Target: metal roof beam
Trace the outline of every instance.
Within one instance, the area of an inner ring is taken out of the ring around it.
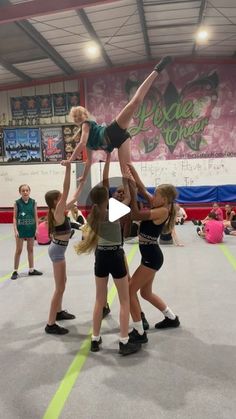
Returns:
[[[145,6],[155,6],[164,5],[181,4],[190,3],[199,2],[199,0],[164,0],[166,1],[147,2],[146,1]]]
[[[74,70],[64,59],[49,43],[34,27],[32,24],[27,21],[22,21],[20,22],[15,22],[16,25],[21,29],[32,39],[34,43],[38,45],[47,55],[65,74],[70,75],[74,73]]]
[[[204,17],[204,14],[206,7],[207,0],[202,0],[200,7],[198,20],[197,24],[199,29],[201,25]],[[192,53],[194,56],[196,53],[196,41],[195,41],[193,46]]]
[[[192,44],[192,41],[187,41],[188,40],[184,41],[175,41],[159,42],[161,43],[156,42],[152,42],[151,41],[150,46],[158,46],[175,45],[188,44]]]
[[[87,7],[101,5],[99,4],[113,3],[121,0],[47,0],[49,1],[41,0],[31,0],[31,1],[15,4],[0,7],[0,24],[18,21],[21,20],[29,19],[32,17],[47,15],[48,14],[59,13],[72,10],[85,8]]]
[[[143,1],[141,0],[136,0],[137,7],[138,9],[139,17],[142,29],[145,47],[147,59],[150,60],[151,60],[152,56],[151,57],[151,52],[149,38],[148,34],[146,21],[145,16]]]
[[[95,42],[98,44],[101,50],[102,56],[106,64],[110,67],[114,66],[113,65],[112,62],[109,57],[101,41],[96,32],[87,15],[83,9],[79,10],[77,10],[77,14],[81,20],[85,28],[86,29],[93,40]]]
[[[21,71],[16,68],[16,67],[9,63],[3,58],[1,56],[0,61],[0,65],[8,71],[15,75],[24,81],[28,82],[33,80],[31,78]]]
[[[188,23],[184,24],[178,23],[179,24],[174,24],[158,25],[154,25],[148,26],[148,30],[157,29],[166,29],[177,28],[192,27],[197,25],[197,23]]]

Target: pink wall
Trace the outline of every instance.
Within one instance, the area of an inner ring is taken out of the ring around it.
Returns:
[[[200,158],[231,157],[236,156],[236,64],[225,64],[185,63],[181,62],[170,66],[161,75],[151,89],[146,99],[133,118],[130,131],[134,136],[132,142],[132,161],[147,161],[161,159],[166,160],[188,158]],[[99,123],[109,123],[125,105],[150,70],[139,69],[116,73],[93,76],[87,79],[86,99],[86,106]],[[102,152],[96,152],[96,160],[102,159]]]

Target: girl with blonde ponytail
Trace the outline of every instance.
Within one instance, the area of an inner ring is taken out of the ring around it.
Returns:
[[[96,352],[100,350],[100,346],[102,339],[100,335],[100,331],[103,314],[103,308],[105,307],[107,296],[107,289],[109,274],[112,275],[118,294],[120,305],[120,328],[119,351],[120,355],[128,355],[136,352],[141,348],[140,344],[130,342],[128,335],[130,306],[129,303],[129,292],[128,277],[125,262],[120,223],[118,220],[114,222],[109,222],[107,209],[109,196],[107,187],[101,185],[93,188],[90,193],[92,204],[91,212],[87,219],[87,229],[84,240],[79,243],[76,247],[76,252],[79,254],[90,252],[95,250],[95,270],[96,292],[96,298],[93,315],[93,331],[91,341],[91,351]]]
[[[130,309],[134,324],[134,328],[129,335],[131,342],[142,343],[146,343],[148,340],[146,333],[143,328],[140,312],[140,307],[137,294],[140,291],[141,296],[148,301],[163,313],[166,318],[154,326],[158,329],[162,329],[172,327],[178,327],[180,323],[178,318],[162,299],[152,291],[152,284],[156,273],[161,267],[163,263],[163,255],[157,241],[162,231],[169,232],[174,228],[176,213],[174,201],[177,197],[177,191],[173,185],[163,184],[157,187],[153,196],[147,192],[138,174],[134,168],[129,166],[131,173],[136,183],[130,181],[131,209],[132,216],[134,220],[140,220],[139,239],[139,247],[142,258],[140,265],[134,273],[130,281]],[[137,204],[137,195],[136,188],[149,199],[151,210],[140,211]]]

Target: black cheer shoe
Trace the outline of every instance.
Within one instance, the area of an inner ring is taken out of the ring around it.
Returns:
[[[45,328],[45,332],[48,334],[63,335],[69,333],[69,330],[65,328],[61,327],[55,323],[56,324],[50,325],[47,324]]]
[[[71,314],[65,310],[61,310],[63,311],[57,313],[56,319],[57,321],[68,320],[72,320],[76,318],[76,316],[72,314]]]
[[[159,63],[154,67],[154,70],[158,72],[159,73],[163,71],[167,65],[169,65],[173,61],[171,56],[167,56],[163,57]]]
[[[102,338],[100,337],[99,341],[95,340],[91,340],[91,345],[90,349],[92,352],[96,352],[100,351],[100,345],[102,342]]]
[[[134,343],[138,343],[143,344],[148,342],[148,340],[146,332],[143,333],[143,335],[139,334],[137,330],[135,329],[133,329],[129,334],[129,342]]]
[[[125,344],[119,341],[119,354],[121,354],[123,356],[129,355],[138,352],[141,348],[141,343],[138,343],[130,342],[130,340]]]
[[[162,321],[155,324],[155,328],[158,329],[172,328],[176,328],[180,326],[180,322],[178,316],[176,316],[173,320],[166,317]]]

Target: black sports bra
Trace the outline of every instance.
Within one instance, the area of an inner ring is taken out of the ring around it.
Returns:
[[[71,233],[71,225],[70,220],[66,215],[63,224],[55,226],[54,226],[53,230],[53,234],[55,234],[57,236],[69,234]]]

